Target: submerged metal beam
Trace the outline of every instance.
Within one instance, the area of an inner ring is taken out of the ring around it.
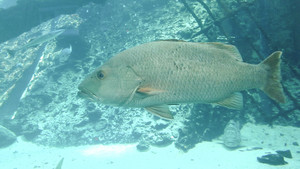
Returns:
[[[217,20],[209,8],[203,1],[204,0],[197,0],[205,9],[209,15],[213,20],[215,24],[226,38],[231,44],[232,42],[232,41],[230,37],[229,37],[221,24],[220,23],[222,22],[217,22]]]
[[[201,28],[201,33],[202,31],[204,35],[205,34],[207,38],[211,41],[212,39],[207,35],[206,34],[208,29],[203,29],[203,25],[201,21],[196,15],[192,9],[190,7],[185,0],[180,0],[183,4],[185,7],[193,17],[197,23],[200,28]],[[192,38],[195,37],[193,34]],[[206,31],[203,31],[204,30]]]

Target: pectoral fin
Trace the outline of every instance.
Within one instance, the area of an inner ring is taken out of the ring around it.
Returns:
[[[173,117],[170,111],[168,106],[166,105],[160,105],[158,106],[146,107],[145,109],[150,112],[153,113],[153,114],[158,116],[169,120],[173,119]]]
[[[233,109],[239,110],[243,108],[243,97],[241,93],[233,93],[231,96],[223,100],[216,103],[217,104],[228,108]]]
[[[142,94],[153,95],[165,92],[164,90],[156,89],[148,87],[140,87],[142,88],[138,88],[137,92],[141,93]]]

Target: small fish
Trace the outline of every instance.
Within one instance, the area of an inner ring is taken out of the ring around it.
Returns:
[[[223,141],[223,143],[226,147],[231,148],[236,148],[240,146],[241,138],[239,124],[239,122],[236,122],[232,120],[230,120],[226,126],[224,130]]]
[[[12,50],[6,49],[10,55],[14,56],[14,54],[18,51],[30,48],[35,46],[40,45],[51,40],[55,38],[61,34],[66,30],[62,29],[57,29],[59,30],[54,30],[48,33],[44,33],[44,34],[36,38],[31,40],[26,44],[23,46],[22,46],[19,48]]]
[[[66,48],[62,49],[59,55],[59,58],[58,59],[60,63],[64,63],[65,62],[69,59],[69,57],[72,52],[72,47],[70,44],[69,48]]]
[[[177,40],[167,40],[165,41],[156,41],[140,45],[124,51],[113,57],[94,71],[83,80],[78,87],[80,95],[84,95],[98,102],[115,106],[132,107],[141,107],[154,114],[167,119],[174,119],[169,109],[168,105],[184,103],[207,103],[216,104],[233,109],[241,109],[243,106],[243,98],[240,91],[257,88],[260,89],[271,98],[280,103],[284,103],[285,100],[282,87],[280,82],[281,78],[280,71],[280,59],[282,52],[276,51],[258,65],[243,62],[240,54],[235,46],[221,43],[200,43],[188,42]]]

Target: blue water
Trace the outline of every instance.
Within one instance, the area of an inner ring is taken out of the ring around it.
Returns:
[[[193,151],[197,144],[218,139],[223,134],[226,124],[231,120],[239,121],[240,130],[247,124],[270,126],[284,126],[298,129],[300,125],[300,90],[299,86],[300,82],[299,52],[300,46],[299,22],[300,16],[297,10],[300,6],[297,0],[286,1],[282,0],[271,1],[265,0],[226,0],[222,1],[194,0],[139,0],[135,1],[123,0],[42,0],[19,0],[16,4],[9,0],[0,0],[0,124],[15,134],[15,137],[24,138],[30,143],[58,148],[97,145],[134,144],[139,151],[151,152],[151,147],[158,147],[162,149],[172,146],[177,150],[186,153]],[[235,45],[238,49],[244,62],[255,64],[259,63],[275,51],[282,51],[281,73],[283,89],[286,99],[286,104],[279,104],[269,98],[260,90],[242,91],[244,108],[240,110],[233,110],[218,106],[207,104],[193,104],[171,105],[170,110],[175,119],[170,121],[162,119],[140,108],[125,108],[106,105],[78,97],[78,85],[87,75],[118,53],[135,46],[152,41],[174,39],[194,42],[220,42]],[[38,44],[23,48],[22,47],[57,29],[65,29],[64,33],[56,37],[41,40]],[[294,140],[286,140],[292,153],[299,153],[299,148],[295,144],[300,137],[296,135]],[[16,142],[8,142],[3,149],[13,146]],[[239,148],[227,151],[238,151]],[[252,163],[258,163],[255,158]]]

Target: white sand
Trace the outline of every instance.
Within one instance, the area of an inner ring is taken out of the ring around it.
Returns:
[[[291,144],[296,141],[300,144],[300,128],[284,127],[277,126],[273,128],[266,126],[257,126],[250,124],[246,124],[241,131],[243,139],[243,147],[236,150],[228,150],[218,143],[219,141],[199,143],[196,147],[192,149],[187,153],[181,152],[172,145],[164,148],[159,148],[153,147],[147,152],[138,152],[134,145],[121,145],[101,146],[103,145],[60,148],[55,148],[40,146],[23,141],[20,137],[16,143],[4,149],[0,149],[0,169],[31,169],[35,168],[50,169],[55,168],[60,159],[64,156],[64,161],[62,169],[149,169],[240,169],[254,169],[258,168],[263,169],[275,168],[286,169],[296,169],[300,168],[300,154],[295,152],[300,151],[300,146],[295,146]],[[284,158],[289,164],[280,166],[273,166],[257,162],[256,158],[270,152],[274,153],[275,150],[286,150],[288,149],[292,151],[293,159]],[[252,147],[262,147],[262,150],[242,151]],[[280,133],[285,135],[280,137]]]

